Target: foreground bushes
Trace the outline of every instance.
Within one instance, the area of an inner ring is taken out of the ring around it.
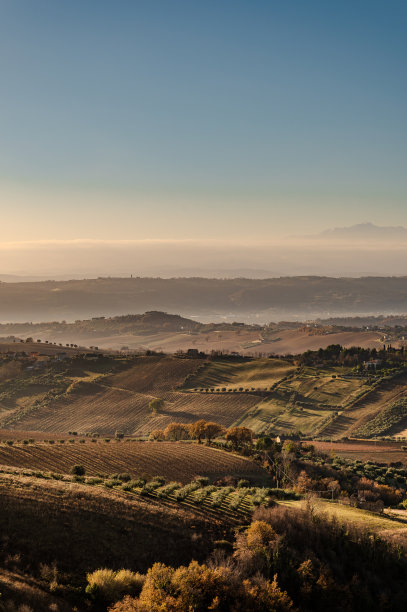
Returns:
[[[405,577],[407,573],[407,560],[404,554],[381,539],[361,529],[340,523],[335,519],[316,514],[311,506],[298,510],[279,507],[256,510],[254,520],[248,528],[237,533],[233,547],[226,540],[221,547],[216,547],[210,559],[204,565],[193,561],[188,565],[176,569],[157,562],[148,571],[138,596],[128,596],[110,608],[110,612],[204,612],[211,610],[230,612],[284,612],[294,610],[308,612],[369,612],[373,609],[379,612],[407,610],[407,593],[405,587]]]
[[[242,581],[239,573],[229,567],[209,567],[205,565],[199,565],[196,561],[192,561],[189,566],[176,569],[157,563],[148,571],[140,596],[137,600],[127,597],[121,602],[109,609],[113,612],[128,612],[132,611],[147,612],[181,612],[185,611],[204,612],[211,610],[221,610],[245,612],[249,610],[253,612],[271,611],[284,612],[294,609],[292,602],[287,594],[279,589],[276,578],[271,581],[266,580],[260,576]]]
[[[100,607],[103,609],[106,605],[114,602],[126,595],[137,595],[141,592],[145,578],[143,575],[123,569],[116,572],[109,569],[99,569],[87,575],[88,586],[86,588],[86,593],[93,602],[96,608]]]

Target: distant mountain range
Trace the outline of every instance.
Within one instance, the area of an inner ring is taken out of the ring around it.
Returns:
[[[346,227],[328,229],[317,235],[317,238],[329,239],[352,240],[371,240],[375,239],[388,240],[407,240],[407,228],[400,226],[378,226],[368,222]]]

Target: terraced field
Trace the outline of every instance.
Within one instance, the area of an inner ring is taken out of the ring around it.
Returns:
[[[239,421],[239,425],[243,425],[259,431],[275,434],[299,431],[313,435],[317,432],[338,412],[343,410],[368,389],[363,379],[342,377],[335,369],[323,370],[315,368],[305,368],[298,372],[294,372],[278,384],[274,390],[264,400],[251,410]]]
[[[308,435],[337,438],[356,434],[358,428],[392,402],[407,395],[407,373],[374,387],[367,379],[351,375],[348,368],[297,367],[288,359],[242,359],[238,361],[190,359],[184,359],[174,356],[154,355],[129,359],[111,358],[104,363],[94,362],[93,370],[84,362],[72,363],[64,373],[46,373],[32,378],[22,377],[0,384],[0,425],[4,428],[48,433],[76,431],[83,434],[89,432],[112,436],[118,431],[128,435],[147,435],[154,429],[163,429],[172,421],[189,423],[201,419],[218,422],[225,426],[242,425],[249,427],[256,433],[280,434],[300,431]],[[157,412],[150,411],[149,404],[155,397],[165,401]],[[403,421],[400,425],[400,431],[406,427]]]
[[[324,436],[328,436],[337,439],[344,436],[354,435],[357,438],[357,429],[380,413],[383,408],[402,398],[407,396],[407,374],[403,374],[395,379],[383,382],[379,388],[372,390],[350,406],[331,423],[319,433]],[[403,430],[402,425],[399,430]],[[395,430],[394,435],[398,435]]]
[[[99,440],[95,443],[88,441],[83,445],[78,442],[52,445],[39,443],[26,445],[22,444],[11,446],[0,444],[0,465],[31,469],[45,470],[68,474],[73,465],[80,464],[84,466],[88,475],[107,474],[125,472],[134,477],[147,477],[162,476],[167,480],[174,480],[184,483],[190,482],[193,478],[199,475],[208,477],[212,480],[227,475],[237,478],[245,478],[255,483],[263,483],[267,478],[267,473],[254,462],[241,456],[195,443],[151,442],[117,442],[113,440],[109,443]]]
[[[257,359],[237,362],[213,361],[206,364],[193,376],[191,376],[184,388],[204,388],[219,387],[229,389],[236,389],[236,388],[269,390],[271,386],[289,374],[295,371],[295,366],[289,361],[278,359]]]

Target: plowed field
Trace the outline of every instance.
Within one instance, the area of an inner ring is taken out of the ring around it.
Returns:
[[[153,477],[159,475],[168,480],[174,480],[185,483],[190,481],[199,474],[214,479],[227,475],[239,478],[246,478],[256,483],[262,482],[267,476],[266,472],[251,460],[225,451],[193,443],[149,442],[117,442],[113,440],[109,443],[99,440],[96,444],[88,441],[84,444],[70,443],[50,445],[44,444],[0,446],[0,464],[17,467],[50,471],[62,473],[68,473],[74,464],[84,465],[87,475],[108,474],[123,472],[129,473],[133,477]]]

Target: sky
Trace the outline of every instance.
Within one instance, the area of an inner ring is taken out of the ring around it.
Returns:
[[[218,241],[271,243],[288,235],[315,233],[328,228],[365,222],[407,226],[407,115],[407,3],[403,0],[345,0],[333,2],[310,0],[170,0],[0,0],[0,185],[2,272],[10,271],[6,264],[7,244],[43,241],[93,240],[100,244],[123,240]],[[26,269],[23,259],[13,271]]]

